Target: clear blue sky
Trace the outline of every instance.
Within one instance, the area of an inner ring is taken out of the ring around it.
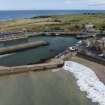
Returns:
[[[32,9],[38,9],[36,10],[43,9],[104,9],[105,11],[105,0],[0,0],[0,10],[18,10],[27,9],[25,10]]]

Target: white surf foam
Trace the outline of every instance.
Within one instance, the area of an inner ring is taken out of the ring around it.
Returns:
[[[64,70],[70,71],[72,74],[73,72],[73,74],[77,81],[77,85],[79,86],[81,91],[83,91],[87,93],[87,97],[93,100],[91,101],[94,102],[95,102],[99,104],[100,105],[105,105],[105,85],[99,80],[94,71],[87,67],[81,64],[71,61],[66,61],[63,68],[64,68]]]

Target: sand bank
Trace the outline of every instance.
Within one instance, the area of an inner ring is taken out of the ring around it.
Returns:
[[[98,78],[93,70],[85,66],[75,62],[71,61],[66,61],[64,66],[64,70],[70,71],[72,74],[73,72],[73,74],[77,81],[77,85],[79,86],[81,91],[83,91],[87,93],[87,97],[93,100],[91,101],[94,102],[95,102],[99,104],[100,105],[105,105],[105,86]]]

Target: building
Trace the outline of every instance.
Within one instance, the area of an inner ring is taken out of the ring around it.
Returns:
[[[85,23],[84,30],[84,31],[90,33],[95,32],[94,25],[90,23],[86,24]]]
[[[93,51],[93,49],[95,53],[99,53],[103,55],[104,57],[105,55],[105,38],[102,38],[98,39],[88,39],[84,41],[82,43],[84,42],[84,45],[89,48],[90,51]]]

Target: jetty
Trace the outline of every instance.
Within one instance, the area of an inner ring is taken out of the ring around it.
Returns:
[[[42,35],[51,36],[55,36],[68,35],[72,36],[81,35],[84,33],[80,32],[58,32],[54,31],[56,32],[40,32],[36,34]]]
[[[34,71],[39,71],[44,70],[55,69],[63,66],[64,62],[63,60],[59,59],[54,59],[50,61],[51,62],[39,64],[27,65],[18,66],[10,67],[0,66],[0,75],[14,74],[27,72]]]
[[[18,51],[25,50],[32,48],[39,47],[40,46],[44,46],[48,45],[48,42],[44,41],[36,41],[34,42],[30,42],[23,44],[15,45],[13,46],[0,48],[0,54],[5,54]]]
[[[47,31],[43,32],[30,32],[24,33],[26,32],[22,33],[17,33],[13,34],[15,33],[11,33],[4,35],[6,34],[0,35],[0,42],[12,41],[15,40],[26,39],[30,37],[41,36],[39,35],[48,36],[74,36],[79,39],[83,39],[96,36],[104,36],[105,34],[105,33],[95,32],[90,33],[92,32],[86,32],[82,31],[78,32],[64,32],[60,31],[62,32],[57,31],[59,32],[55,31],[45,32]]]
[[[15,40],[26,39],[30,37],[41,36],[39,35],[50,36],[61,36],[65,35],[70,36],[74,36],[84,34],[81,32],[29,32],[25,33],[14,33],[16,34],[12,33],[0,35],[0,42],[4,42],[11,41]]]

